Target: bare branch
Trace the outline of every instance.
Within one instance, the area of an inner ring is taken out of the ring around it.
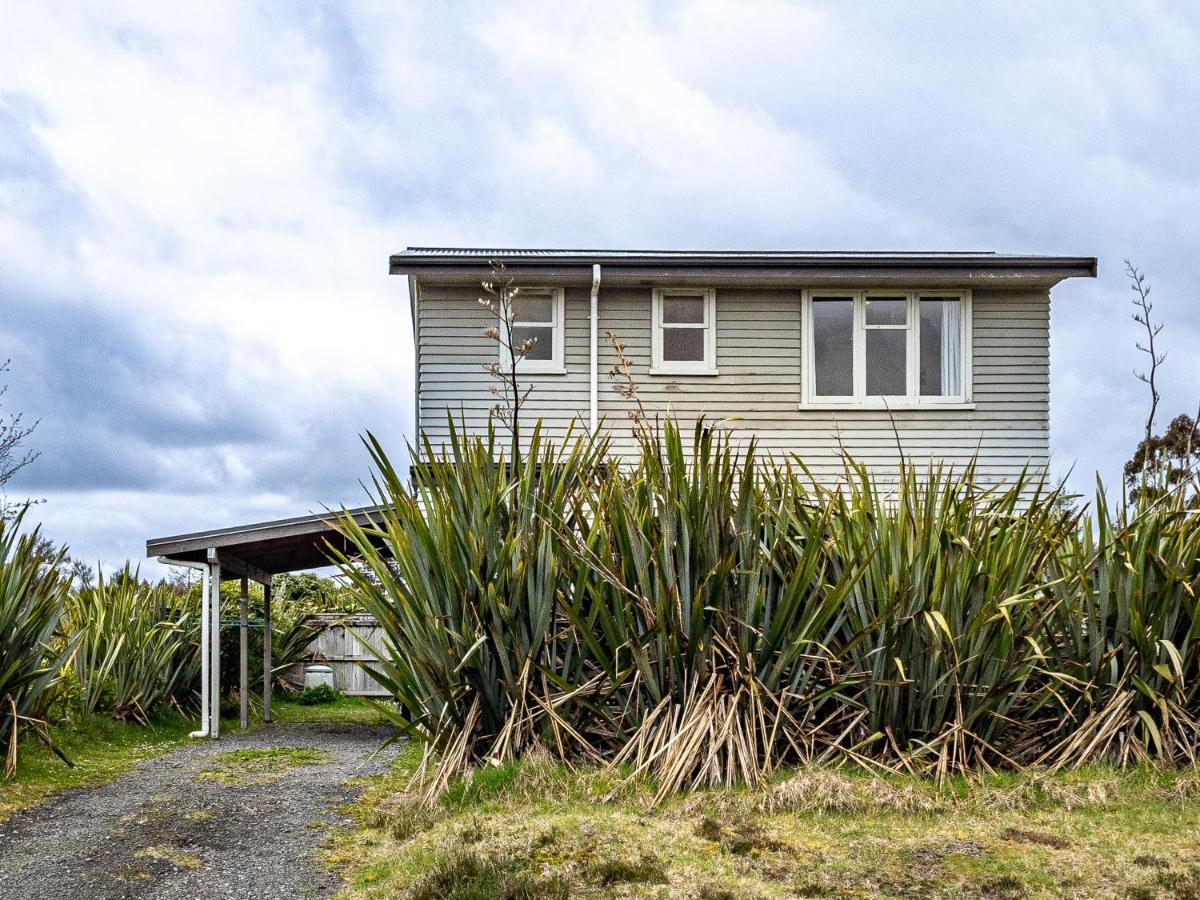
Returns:
[[[1137,311],[1132,315],[1133,320],[1146,330],[1147,340],[1145,346],[1140,342],[1135,343],[1136,348],[1147,355],[1150,361],[1148,373],[1134,371],[1135,377],[1150,388],[1150,406],[1145,425],[1145,439],[1147,446],[1151,442],[1160,396],[1157,386],[1157,369],[1166,360],[1166,354],[1158,351],[1155,344],[1156,339],[1164,327],[1164,323],[1155,323],[1152,316],[1154,306],[1150,299],[1151,288],[1146,284],[1145,274],[1128,260],[1124,259],[1126,275],[1130,282],[1130,289],[1137,295],[1132,302]]]
[[[37,429],[40,419],[27,425],[21,413],[15,413],[5,416],[0,413],[0,489],[15,475],[38,458],[41,453],[28,449],[22,450],[22,444]],[[5,360],[0,366],[0,376],[9,371],[11,360]],[[7,391],[7,384],[0,387],[0,399]]]

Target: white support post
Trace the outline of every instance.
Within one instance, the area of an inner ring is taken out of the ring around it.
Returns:
[[[210,680],[210,643],[209,639],[210,623],[210,568],[207,563],[176,560],[161,556],[156,561],[167,566],[178,566],[190,568],[200,572],[201,599],[200,603],[201,611],[199,639],[201,655],[201,721],[199,730],[191,732],[188,736],[194,738],[209,738],[210,703],[209,696]]]
[[[215,549],[209,549],[208,554],[210,573],[210,596],[212,605],[209,618],[210,664],[211,681],[209,695],[211,705],[210,712],[210,735],[214,740],[219,738],[220,728],[220,596],[221,574],[218,554]]]

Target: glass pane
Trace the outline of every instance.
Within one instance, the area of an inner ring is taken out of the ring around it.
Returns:
[[[530,322],[553,323],[553,299],[550,295],[533,293],[527,295],[523,292],[512,298],[512,313],[514,322]]]
[[[662,330],[662,357],[664,362],[704,362],[705,328],[668,328]]]
[[[662,299],[662,312],[663,322],[667,324],[704,324],[705,303],[703,296],[667,296]]]
[[[853,396],[853,302],[850,298],[827,299],[813,299],[812,306],[812,321],[815,377],[814,394],[818,396]]]
[[[959,300],[954,299],[920,298],[920,393],[924,396],[959,396],[961,392],[961,325]]]
[[[519,356],[520,350],[526,340],[534,340],[533,344],[527,351],[522,358],[526,360],[536,360],[549,361],[553,359],[553,328],[549,326],[514,326],[512,330],[512,348],[515,355]]]
[[[903,326],[907,324],[907,300],[903,298],[891,298],[873,297],[866,300],[866,325],[894,325]]]
[[[902,396],[907,393],[906,378],[906,352],[907,330],[867,330],[866,335],[866,394],[872,396]]]

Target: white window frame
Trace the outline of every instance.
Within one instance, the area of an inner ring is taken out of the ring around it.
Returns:
[[[972,386],[972,295],[970,290],[921,289],[913,290],[872,289],[864,290],[831,289],[810,289],[802,291],[801,344],[803,389],[801,407],[807,409],[856,408],[894,409],[911,408],[973,409]],[[920,394],[919,302],[921,298],[958,299],[960,303],[961,393],[953,396],[924,396]],[[828,396],[815,394],[815,352],[813,343],[812,310],[813,299],[845,298],[853,300],[853,396]],[[866,394],[866,331],[878,329],[898,329],[903,326],[866,325],[866,300],[873,298],[905,298],[907,302],[906,383],[906,395],[886,396]]]
[[[527,374],[565,374],[564,346],[565,342],[565,292],[564,288],[524,287],[518,289],[518,295],[550,294],[552,302],[551,306],[553,319],[549,322],[529,322],[512,319],[512,325],[540,327],[550,326],[552,330],[552,357],[548,360],[531,359],[527,357],[519,359],[516,364],[518,375]],[[503,371],[512,372],[513,362],[509,349],[501,342],[499,352]]]
[[[715,376],[719,374],[716,362],[716,291],[712,288],[655,288],[652,292],[652,315],[651,326],[652,360],[651,375],[690,375]],[[663,359],[663,330],[673,328],[689,328],[694,330],[700,327],[694,324],[667,324],[663,322],[663,300],[672,296],[684,296],[693,297],[699,295],[704,298],[704,359],[697,361],[672,361]]]

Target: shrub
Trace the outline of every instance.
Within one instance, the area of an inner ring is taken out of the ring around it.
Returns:
[[[339,521],[354,549],[352,556],[335,552],[351,591],[380,624],[384,636],[381,662],[370,668],[373,677],[396,697],[399,709],[392,717],[403,730],[422,736],[443,759],[440,784],[482,759],[501,761],[518,755],[544,733],[558,736],[562,752],[587,750],[578,717],[586,712],[584,695],[601,683],[588,681],[598,672],[581,645],[580,636],[564,630],[556,611],[559,597],[570,590],[574,570],[559,548],[562,529],[586,530],[583,484],[595,483],[604,449],[602,440],[567,440],[557,449],[543,442],[537,427],[520,465],[504,461],[498,451],[494,427],[478,439],[451,428],[451,450],[440,459],[427,444],[427,463],[419,467],[411,491],[376,441],[369,444],[376,468],[375,485],[381,508],[376,521],[364,528],[345,515]]]
[[[335,702],[341,699],[343,695],[327,683],[301,689],[295,694],[293,699],[299,704],[307,706],[323,705]]]
[[[1035,763],[1191,759],[1200,740],[1200,663],[1195,590],[1200,586],[1200,526],[1180,497],[1161,496],[1109,513],[1102,493],[1094,517],[1081,520],[1041,478],[1028,474],[1001,486],[984,485],[973,465],[959,471],[905,462],[887,479],[848,459],[843,484],[823,487],[797,459],[774,461],[701,421],[687,437],[669,420],[659,428],[639,427],[639,452],[630,465],[606,465],[604,437],[572,437],[553,447],[536,427],[521,461],[504,461],[492,427],[473,438],[451,423],[449,444],[438,452],[426,442],[410,488],[372,438],[378,520],[364,527],[345,515],[338,520],[352,550],[338,557],[351,591],[378,620],[385,636],[383,659],[371,672],[397,699],[395,722],[422,740],[436,766],[424,789],[433,793],[475,766],[498,766],[542,747],[555,758],[606,761],[657,784],[659,799],[683,787],[732,783],[762,784],[783,763],[841,761],[948,776],[962,772]]]
[[[1123,502],[1112,512],[1100,485],[1093,510],[1054,561],[1057,613],[1041,641],[1053,655],[1054,678],[1049,682],[1048,724],[1061,739],[1039,760],[1057,766],[1104,760],[1120,764],[1152,758],[1172,762],[1195,762],[1200,744],[1200,607],[1200,517],[1183,490],[1146,492],[1135,502]]]
[[[99,571],[95,587],[82,589],[71,597],[63,624],[63,634],[75,637],[78,644],[69,662],[77,686],[79,711],[86,716],[102,710],[121,720],[132,719],[145,724],[152,713],[192,686],[199,677],[199,630],[194,611],[183,596],[165,584],[151,585],[141,581],[136,570],[127,567],[108,579]]]
[[[69,643],[54,646],[53,638],[63,612],[69,585],[58,570],[63,554],[48,559],[39,552],[39,534],[37,529],[25,534],[20,533],[24,511],[9,520],[0,519],[0,745],[5,748],[5,774],[10,777],[15,768],[22,729],[31,729],[54,749],[42,714],[50,698],[49,692],[59,675],[64,659],[74,647]]]

